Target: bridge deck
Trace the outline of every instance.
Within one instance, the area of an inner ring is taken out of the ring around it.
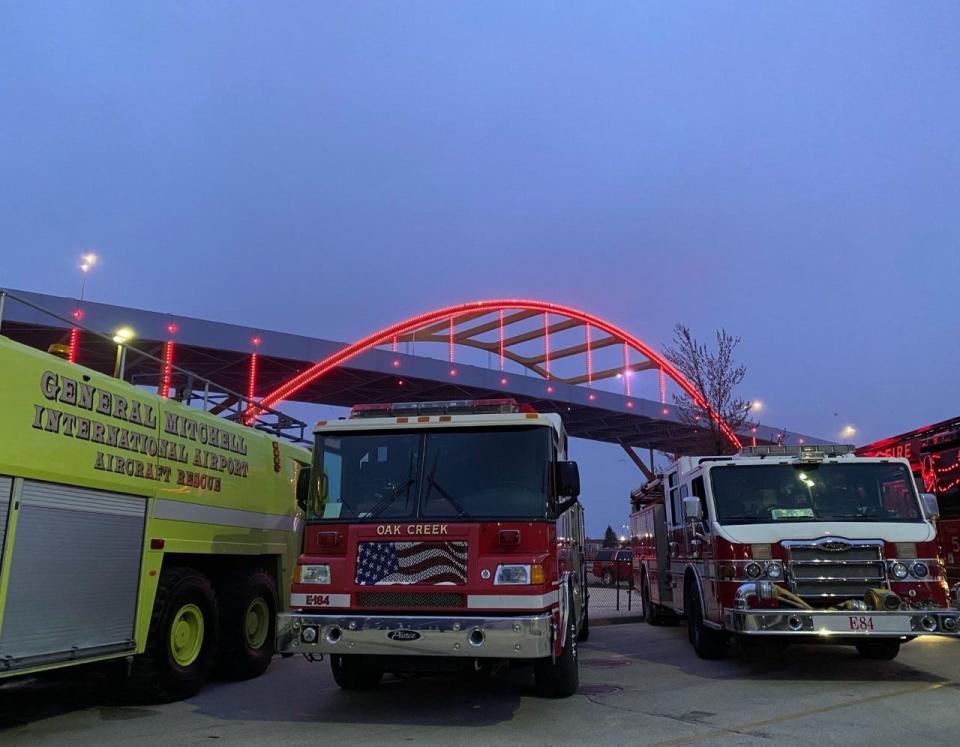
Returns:
[[[378,349],[362,354],[296,393],[295,401],[341,406],[402,400],[430,400],[510,396],[541,411],[562,413],[570,436],[672,452],[693,453],[710,449],[703,430],[684,425],[672,407],[647,399],[555,381],[548,383],[537,377],[457,363],[454,377],[448,361]],[[237,392],[246,392],[251,352],[257,352],[257,392],[270,391],[310,365],[345,346],[342,342],[250,327],[84,301],[82,324],[106,335],[127,324],[137,332],[133,347],[160,359],[164,342],[171,337],[167,326],[175,322],[175,364]],[[68,343],[70,325],[37,312],[7,297],[0,333],[43,350],[53,343]],[[77,362],[103,372],[113,370],[116,347],[110,342],[86,333],[80,335]],[[126,378],[136,384],[158,386],[161,374],[155,361],[129,353],[126,365]],[[76,299],[12,290],[10,292],[68,319],[77,307]],[[746,443],[755,434],[758,443],[772,443],[779,432],[761,425],[756,432],[741,435]],[[819,439],[796,433],[787,433],[784,443],[822,443]],[[182,376],[174,376],[173,388],[187,384]],[[256,348],[251,340],[261,338]]]

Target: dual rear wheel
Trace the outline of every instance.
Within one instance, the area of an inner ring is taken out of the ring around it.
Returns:
[[[141,699],[157,702],[167,702],[189,697],[196,693],[214,670],[221,676],[232,679],[245,679],[258,676],[268,667],[274,652],[274,638],[277,603],[272,577],[263,570],[234,571],[227,574],[215,589],[207,575],[190,567],[171,567],[161,571],[145,651],[133,659],[130,685]]]

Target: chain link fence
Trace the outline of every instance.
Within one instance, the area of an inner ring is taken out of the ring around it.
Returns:
[[[623,556],[624,551],[619,551],[608,557],[602,553],[592,560],[587,560],[587,580],[590,598],[590,608],[596,610],[641,611],[641,600],[638,588],[634,588],[632,558]]]

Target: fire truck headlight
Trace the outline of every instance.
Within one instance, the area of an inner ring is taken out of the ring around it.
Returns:
[[[762,566],[758,563],[754,562],[749,562],[744,567],[744,572],[747,577],[753,579],[759,578],[763,572]]]
[[[769,562],[765,568],[765,574],[768,579],[775,580],[779,580],[783,578],[784,573],[782,564],[778,562]]]
[[[298,566],[299,570],[299,583],[308,584],[329,585],[331,582],[330,565],[322,564],[324,565],[306,565]]]
[[[919,561],[915,561],[910,569],[912,574],[917,578],[920,579],[927,577],[930,572],[929,568],[926,563]]]
[[[895,580],[905,580],[909,574],[909,571],[907,567],[904,563],[897,561],[893,561],[888,568],[889,573]]]
[[[538,564],[531,565],[507,564],[498,566],[494,581],[494,585],[521,585],[538,584],[544,582],[544,574],[543,567]]]

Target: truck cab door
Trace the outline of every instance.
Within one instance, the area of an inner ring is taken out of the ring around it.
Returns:
[[[700,501],[702,519],[698,521],[686,521],[684,529],[684,539],[687,549],[689,562],[697,569],[702,586],[706,619],[716,622],[720,622],[720,612],[716,577],[717,573],[714,544],[703,475],[698,475],[691,480],[687,491],[688,495],[697,497]]]

